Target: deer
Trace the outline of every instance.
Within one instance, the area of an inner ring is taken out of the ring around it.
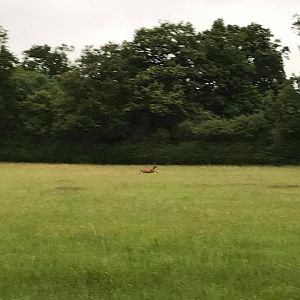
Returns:
[[[140,170],[139,174],[145,173],[149,174],[154,173],[159,173],[156,171],[157,167],[155,164],[152,168],[148,168],[147,170],[147,168],[143,169]]]

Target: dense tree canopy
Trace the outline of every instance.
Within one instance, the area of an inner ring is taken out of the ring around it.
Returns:
[[[69,64],[68,60],[67,53],[74,49],[65,45],[61,45],[60,47],[53,49],[48,45],[43,45],[39,46],[35,45],[28,50],[24,51],[24,57],[22,65],[25,69],[38,71],[43,72],[51,76],[58,75],[66,72],[69,68]]]
[[[8,134],[7,130],[8,130],[14,121],[15,104],[11,94],[12,86],[11,75],[13,71],[15,65],[17,61],[13,54],[9,50],[7,44],[8,40],[8,36],[6,31],[0,25],[0,138]]]
[[[170,155],[163,156],[161,162],[234,162],[237,155],[244,162],[296,161],[296,144],[300,137],[299,92],[297,86],[298,78],[287,80],[283,68],[283,56],[290,51],[274,38],[270,30],[254,23],[247,26],[226,25],[222,19],[217,19],[209,30],[198,33],[190,23],[176,23],[164,22],[152,28],[142,28],[136,31],[133,39],[119,44],[109,43],[98,48],[87,46],[76,61],[71,64],[67,55],[74,48],[64,45],[54,48],[48,45],[35,45],[23,52],[23,58],[18,62],[7,46],[8,39],[7,32],[0,26],[0,126],[2,142],[29,145],[43,145],[49,149],[55,145],[79,147],[97,145],[111,149],[105,152],[106,162],[139,162],[134,158],[139,152],[146,161],[151,152],[140,152],[144,145],[160,143],[175,153],[171,161]],[[295,17],[294,28],[300,32],[299,17]],[[254,160],[249,159],[250,151],[257,152]],[[277,159],[269,158],[279,152]],[[116,159],[118,155],[123,156],[123,160]],[[245,149],[245,156],[239,153]]]

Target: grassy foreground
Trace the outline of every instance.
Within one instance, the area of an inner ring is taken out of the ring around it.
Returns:
[[[164,299],[229,299],[268,299],[273,300],[300,299],[300,167],[241,167],[205,166],[201,167],[161,166],[158,174],[137,174],[138,166],[106,166],[27,164],[0,164],[0,299],[36,299],[40,300],[57,299]]]

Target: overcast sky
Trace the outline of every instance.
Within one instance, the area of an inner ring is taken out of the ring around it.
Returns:
[[[157,25],[161,19],[173,22],[184,21],[191,22],[198,31],[208,29],[217,18],[223,18],[226,24],[248,25],[252,22],[256,22],[271,30],[275,37],[282,40],[283,44],[289,46],[292,52],[289,61],[285,60],[285,67],[288,74],[295,73],[300,76],[300,52],[297,47],[300,43],[300,39],[291,28],[294,13],[300,13],[300,0],[159,0],[31,0],[0,0],[0,24],[9,31],[9,44],[12,51],[19,55],[24,50],[28,49],[34,44],[43,44],[47,43],[53,46],[63,43],[75,46],[76,50],[75,55],[79,55],[81,49],[86,45],[101,46],[109,41],[120,42],[124,40],[130,40],[133,36],[135,30],[143,26],[150,27]]]

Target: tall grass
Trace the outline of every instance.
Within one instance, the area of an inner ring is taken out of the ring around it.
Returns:
[[[138,175],[139,166],[107,166],[28,164],[0,164],[0,299],[37,299],[41,300],[56,299],[189,299],[268,299],[273,300],[300,299],[300,167],[238,167],[208,166],[204,167],[164,166],[159,168],[159,174],[148,174]]]

